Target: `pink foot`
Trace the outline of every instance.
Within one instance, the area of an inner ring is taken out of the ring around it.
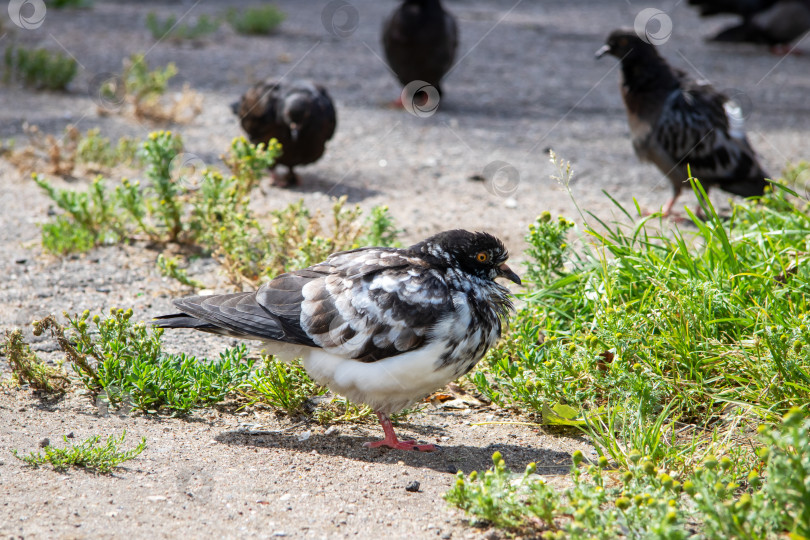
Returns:
[[[369,448],[386,447],[401,450],[411,450],[423,452],[429,452],[437,450],[436,446],[432,444],[418,445],[415,440],[399,441],[396,436],[390,420],[387,415],[380,412],[376,412],[385,433],[385,438],[382,440],[364,443],[363,446]]]

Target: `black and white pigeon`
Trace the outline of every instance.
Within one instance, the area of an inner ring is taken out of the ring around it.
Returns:
[[[673,196],[663,207],[663,215],[668,216],[689,177],[687,167],[691,168],[692,176],[700,180],[705,189],[716,186],[728,192],[745,197],[763,195],[768,174],[762,169],[744,131],[742,111],[734,101],[707,83],[693,80],[685,72],[671,67],[658,53],[655,47],[638,37],[633,30],[614,30],[608,38],[606,45],[596,52],[598,58],[610,53],[621,60],[621,92],[626,107],[634,150],[641,160],[654,163],[669,179],[673,188]]]
[[[253,292],[182,298],[173,303],[182,312],[156,318],[155,325],[164,328],[187,328],[265,342],[267,352],[288,360],[300,356],[307,372],[316,381],[355,402],[368,404],[377,414],[386,436],[383,440],[364,444],[369,447],[385,446],[397,449],[431,451],[435,447],[397,439],[388,416],[408,406],[469,371],[498,340],[512,307],[509,290],[494,281],[499,276],[520,284],[520,279],[505,263],[509,255],[500,240],[487,233],[450,229],[405,249],[370,247],[332,254],[325,262],[280,276]]]
[[[281,144],[282,153],[275,164],[287,165],[289,172],[283,185],[293,185],[299,181],[293,167],[312,163],[320,159],[325,150],[326,142],[332,138],[336,127],[336,112],[332,100],[324,87],[307,80],[289,82],[268,80],[254,84],[237,102],[232,104],[232,110],[239,117],[242,127],[253,144],[267,143],[274,138]]]
[[[810,0],[690,0],[690,4],[698,6],[702,17],[720,14],[735,14],[743,17],[741,22],[723,29],[708,40],[719,42],[746,42],[771,46],[773,52],[780,53],[788,51],[784,48],[810,30]]]
[[[401,84],[405,86],[414,81],[424,81],[435,87],[440,96],[442,92],[440,82],[453,65],[458,45],[458,26],[453,15],[443,9],[440,0],[405,0],[393,12],[383,24],[382,42],[386,60]]]

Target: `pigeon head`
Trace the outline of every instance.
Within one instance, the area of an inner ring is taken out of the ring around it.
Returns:
[[[609,54],[621,60],[631,60],[653,56],[658,56],[654,46],[640,38],[634,30],[626,29],[619,29],[613,31],[608,37],[605,45],[596,52],[596,58],[600,58],[607,54]]]
[[[312,106],[311,97],[304,93],[294,93],[285,100],[282,113],[284,122],[290,129],[293,141],[297,140],[300,130],[308,123],[311,113]]]
[[[443,232],[433,236],[411,247],[411,250],[427,255],[439,260],[440,264],[457,268],[468,274],[491,280],[502,277],[521,285],[520,277],[504,263],[508,258],[508,252],[502,242],[497,238],[485,232],[471,232],[464,230],[457,229]]]

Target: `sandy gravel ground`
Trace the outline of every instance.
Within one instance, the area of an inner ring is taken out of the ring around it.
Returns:
[[[446,95],[437,114],[423,119],[386,106],[400,91],[381,59],[378,29],[395,2],[349,0],[358,25],[341,38],[323,23],[327,2],[278,0],[288,17],[277,36],[263,38],[240,37],[225,26],[198,44],[155,43],[143,23],[149,11],[192,18],[223,13],[229,2],[96,2],[93,10],[49,11],[40,29],[23,31],[3,16],[0,46],[16,42],[70,52],[82,66],[67,95],[0,86],[0,137],[22,140],[25,121],[57,135],[70,123],[84,131],[97,125],[105,136],[142,136],[159,127],[116,115],[101,116],[87,86],[99,73],[120,71],[122,57],[144,50],[152,67],[174,61],[180,69],[172,90],[186,83],[204,95],[205,111],[190,124],[172,127],[185,137],[186,151],[213,165],[240,129],[227,106],[251,83],[266,76],[310,78],[327,85],[338,107],[338,130],[321,162],[301,169],[302,186],[286,191],[264,184],[251,203],[260,215],[303,197],[310,207],[328,208],[330,196],[345,195],[365,208],[387,203],[409,242],[450,227],[485,229],[501,236],[519,259],[525,229],[542,210],[577,216],[568,193],[550,179],[549,147],[573,163],[576,174],[571,190],[581,208],[607,220],[617,214],[602,189],[624,204],[654,211],[669,197],[669,185],[653,166],[640,164],[633,156],[617,84],[617,61],[592,57],[611,28],[631,25],[642,8],[660,8],[672,22],[672,37],[660,47],[672,63],[739,95],[746,111],[750,140],[774,175],[788,162],[808,157],[806,135],[810,120],[808,57],[775,57],[758,48],[707,45],[701,40],[728,20],[701,21],[683,2],[447,0],[461,27],[460,61],[444,82]],[[26,389],[0,391],[0,534],[9,537],[48,538],[123,537],[309,537],[476,538],[493,534],[465,526],[461,513],[447,508],[441,496],[452,484],[454,471],[485,468],[497,448],[516,471],[535,460],[543,474],[565,473],[571,451],[590,448],[576,434],[477,422],[518,420],[490,407],[457,411],[429,408],[399,427],[402,433],[443,445],[442,451],[427,455],[361,449],[361,443],[379,435],[379,426],[342,426],[326,435],[324,426],[297,423],[262,410],[239,416],[225,409],[201,411],[187,419],[109,415],[79,394],[54,403],[37,400]],[[131,307],[143,320],[170,309],[170,300],[185,291],[155,273],[155,252],[140,246],[101,248],[77,257],[55,259],[41,253],[37,224],[46,219],[50,204],[27,175],[0,158],[0,276],[0,331],[23,326],[49,313]],[[111,477],[27,469],[9,451],[34,451],[41,439],[119,434],[126,427],[130,444],[146,436],[149,449]],[[166,349],[211,357],[234,342],[178,331],[165,337]],[[471,179],[497,160],[516,170],[511,183],[495,186]],[[46,358],[57,358],[51,341],[34,339],[34,347]],[[422,491],[410,494],[403,487],[417,479]],[[214,275],[212,264],[201,262],[194,270]],[[728,198],[718,191],[712,199],[722,207]]]

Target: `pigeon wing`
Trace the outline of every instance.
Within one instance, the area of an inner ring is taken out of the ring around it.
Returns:
[[[243,338],[275,341],[322,348],[336,355],[367,362],[373,362],[417,348],[426,341],[435,323],[455,309],[451,291],[439,272],[430,268],[427,262],[398,249],[367,248],[333,254],[324,262],[306,269],[281,275],[254,292],[192,297],[176,300],[175,305],[183,313],[158,317],[157,327],[187,327]]]
[[[724,95],[705,84],[693,83],[687,87],[675,91],[670,95],[655,127],[654,137],[660,147],[676,166],[685,167],[689,165],[693,176],[707,183],[727,184],[759,176],[764,188],[764,174],[758,164],[756,158],[743,130],[743,120],[738,106]]]
[[[424,260],[393,249],[370,249],[334,254],[325,262],[312,268],[329,267],[328,274],[323,279],[313,280],[303,287],[300,322],[303,329],[317,345],[334,354],[366,362],[372,362],[412,350],[424,344],[435,324],[443,317],[454,311],[452,293],[441,273],[431,268]]]

